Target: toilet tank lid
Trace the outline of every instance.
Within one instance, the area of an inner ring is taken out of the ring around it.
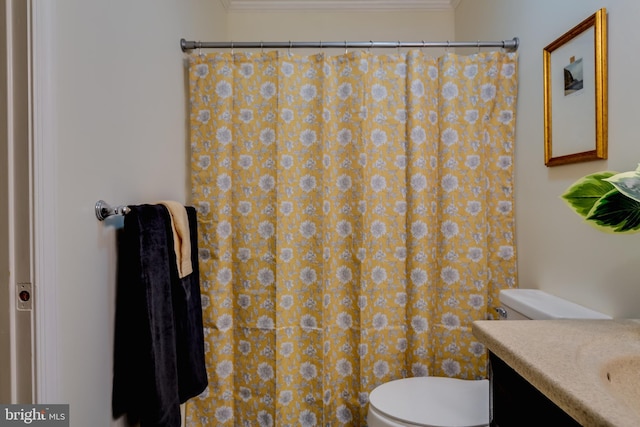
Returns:
[[[558,297],[537,289],[506,289],[500,291],[499,298],[502,305],[517,311],[530,319],[538,320],[555,319],[612,319],[609,316],[564,299]]]

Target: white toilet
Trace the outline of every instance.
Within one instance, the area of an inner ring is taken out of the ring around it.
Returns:
[[[367,421],[369,427],[485,427],[489,425],[489,380],[466,380],[438,377],[415,377],[395,380],[378,386],[369,394],[369,407]],[[503,319],[513,320],[530,319],[542,320],[546,319],[581,318],[606,319],[611,318],[603,314],[535,289],[510,289],[499,292],[501,307],[496,309]]]

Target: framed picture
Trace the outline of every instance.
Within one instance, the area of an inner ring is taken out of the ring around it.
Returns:
[[[602,8],[543,49],[544,79],[544,138],[545,166],[553,166],[607,158],[607,42],[606,9]]]

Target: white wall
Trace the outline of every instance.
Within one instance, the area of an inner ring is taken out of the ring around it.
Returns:
[[[516,215],[519,282],[522,287],[539,288],[616,317],[640,317],[640,286],[636,278],[640,273],[640,244],[638,235],[608,235],[591,228],[569,209],[559,197],[571,183],[583,175],[600,170],[632,170],[640,160],[640,144],[635,143],[635,110],[633,81],[640,62],[640,57],[627,53],[635,40],[640,40],[640,3],[634,0],[597,1],[567,0],[560,2],[549,0],[510,1],[506,0],[462,0],[455,13],[449,12],[231,12],[228,17],[229,29],[228,39],[233,41],[288,40],[493,40],[520,38],[520,77],[516,151]],[[547,168],[544,164],[543,139],[542,70],[542,48],[601,7],[607,7],[609,16],[609,160]],[[437,50],[428,50],[433,55],[442,54]]]
[[[635,0],[528,0],[463,0],[454,12],[264,13],[232,12],[227,18],[218,0],[109,0],[59,0],[55,3],[54,30],[55,67],[56,155],[58,175],[54,185],[57,199],[58,319],[61,403],[71,403],[71,426],[109,426],[110,416],[115,269],[115,227],[96,221],[92,207],[99,198],[114,204],[133,204],[169,198],[187,203],[187,90],[179,38],[202,40],[469,40],[520,37],[520,90],[516,161],[517,232],[520,286],[540,288],[615,316],[640,318],[640,288],[636,278],[640,272],[640,237],[607,235],[586,226],[558,197],[578,177],[601,169],[630,170],[640,161],[635,100],[637,90],[634,83],[640,60],[632,48],[640,38],[640,4]],[[551,168],[543,165],[542,92],[542,47],[603,5],[609,9],[609,160]]]
[[[341,39],[453,39],[453,12],[418,18],[409,14],[306,14],[313,24],[303,21],[300,27],[289,29],[287,23],[299,22],[299,18],[282,20],[274,14],[243,14],[230,19],[228,25],[234,29],[228,37],[226,15],[218,0],[135,0],[57,0],[53,19],[55,60],[54,78],[55,94],[57,179],[55,183],[57,219],[58,355],[60,367],[60,403],[70,403],[71,427],[124,425],[123,420],[111,421],[112,353],[116,265],[116,228],[112,221],[98,222],[94,214],[94,203],[101,198],[112,204],[135,204],[166,199],[188,202],[187,81],[178,39],[209,40],[267,40],[336,38]],[[345,18],[354,22],[347,31]],[[327,24],[315,25],[317,19],[323,20]],[[341,28],[332,27],[338,21]]]
[[[116,263],[115,226],[97,221],[94,213],[94,203],[101,198],[112,204],[135,204],[166,199],[188,202],[187,155],[187,84],[183,53],[179,45],[180,38],[207,40],[226,37],[225,12],[218,0],[57,0],[52,22],[55,57],[54,71],[57,159],[58,175],[54,186],[57,199],[57,230],[58,342],[60,371],[60,403],[70,403],[71,427],[110,426],[111,416],[112,353]]]
[[[371,41],[391,41],[454,40],[454,11],[433,11],[429,12],[419,11],[344,11],[340,12],[322,11],[297,11],[287,12],[269,11],[253,12],[244,11],[228,13],[229,41]],[[296,55],[318,51],[295,50]],[[327,50],[328,53],[344,53],[342,49],[337,51]],[[436,50],[431,49],[430,53],[437,55]],[[387,54],[392,52],[386,49]],[[380,52],[374,48],[374,52]]]
[[[616,317],[640,317],[640,235],[619,235],[602,233],[591,227],[565,205],[560,196],[570,184],[584,175],[603,170],[626,171],[635,169],[640,159],[640,125],[637,102],[640,90],[636,84],[640,58],[636,50],[640,37],[640,3],[636,0],[534,0],[524,1],[502,0],[462,0],[455,13],[456,38],[461,39],[502,39],[518,36],[520,40],[519,57],[519,93],[516,144],[516,227],[520,287],[539,288]],[[608,9],[609,89],[609,159],[547,168],[544,163],[542,51],[544,47],[602,7]]]

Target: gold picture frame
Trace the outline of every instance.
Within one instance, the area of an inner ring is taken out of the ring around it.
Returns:
[[[606,9],[602,8],[543,49],[544,81],[544,138],[545,166],[553,166],[602,159],[606,159],[608,151],[607,72],[607,16]]]

